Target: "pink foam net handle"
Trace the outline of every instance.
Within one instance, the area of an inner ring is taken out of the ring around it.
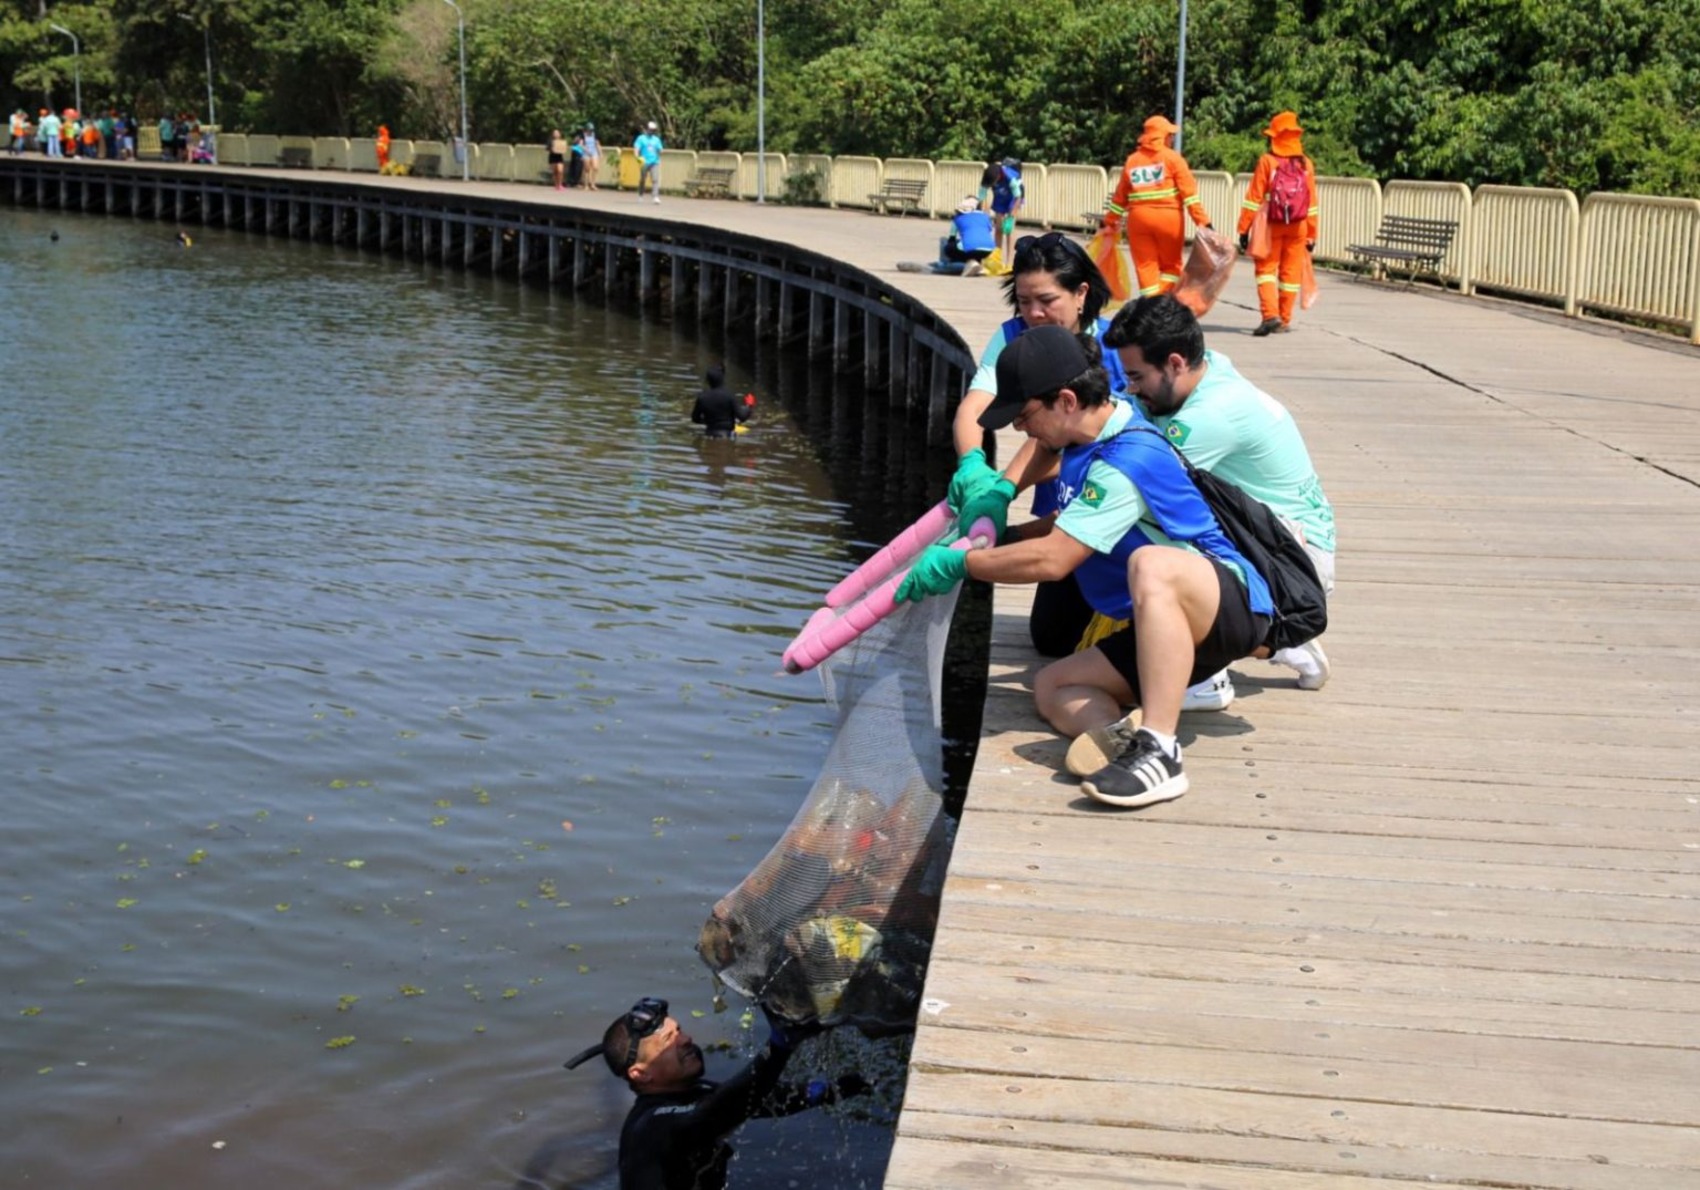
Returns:
[[[836,615],[830,607],[819,609],[783,654],[782,663],[787,672],[794,674],[812,669],[834,653],[851,643],[897,609],[896,592],[908,574],[910,567],[906,565],[898,572],[887,577],[864,598]],[[996,542],[996,529],[990,519],[982,517],[971,528],[970,534],[952,543],[951,548],[959,550],[982,548]]]
[[[829,591],[825,599],[827,608],[836,609],[853,603],[882,582],[895,570],[910,563],[927,546],[935,543],[951,527],[954,517],[946,501],[940,501]]]

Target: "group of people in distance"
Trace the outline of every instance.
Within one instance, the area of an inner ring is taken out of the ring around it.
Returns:
[[[1050,662],[1035,677],[1036,709],[1072,743],[1065,763],[1091,798],[1123,808],[1179,798],[1189,788],[1176,735],[1182,710],[1224,710],[1235,696],[1226,665],[1239,659],[1272,657],[1266,641],[1275,613],[1268,584],[1225,533],[1187,472],[1187,463],[1226,479],[1271,508],[1303,544],[1324,592],[1333,588],[1334,515],[1293,418],[1285,406],[1240,374],[1226,355],[1208,349],[1193,311],[1168,294],[1142,296],[1104,319],[1108,285],[1079,243],[1055,232],[1018,240],[1006,289],[1014,315],[993,334],[956,416],[952,434],[960,460],[946,496],[961,525],[989,516],[1000,533],[996,547],[965,552],[935,545],[922,553],[897,593],[900,600],[917,600],[949,591],[964,578],[1036,585],[1029,625],[1033,644]],[[1273,653],[1312,691],[1327,682],[1331,666],[1319,640]],[[982,446],[986,432],[1013,425],[1027,440],[1002,472],[990,466]],[[1032,520],[1010,527],[1008,505],[1024,488],[1033,488]]]
[[[601,146],[593,123],[587,123],[573,131],[570,141],[559,128],[553,129],[545,146],[554,190],[561,191],[570,188],[596,191],[602,164]]]
[[[1289,330],[1299,297],[1307,255],[1314,252],[1318,234],[1319,208],[1315,166],[1302,147],[1303,130],[1293,111],[1282,111],[1262,130],[1270,146],[1259,158],[1246,191],[1237,226],[1239,250],[1252,251],[1254,226],[1260,219],[1267,232],[1267,246],[1260,235],[1254,254],[1261,321],[1253,333],[1259,336]],[[1178,128],[1164,116],[1155,115],[1146,120],[1139,142],[1122,166],[1104,213],[1104,226],[1118,233],[1124,229],[1135,268],[1140,297],[1170,292],[1180,282],[1186,216],[1202,229],[1212,226],[1189,165],[1172,144]]]

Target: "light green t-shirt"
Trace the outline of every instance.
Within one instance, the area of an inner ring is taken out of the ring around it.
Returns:
[[[1193,466],[1230,481],[1303,530],[1307,543],[1329,553],[1335,552],[1335,518],[1295,422],[1286,407],[1239,374],[1227,355],[1205,351],[1206,374],[1176,414],[1152,420]]]

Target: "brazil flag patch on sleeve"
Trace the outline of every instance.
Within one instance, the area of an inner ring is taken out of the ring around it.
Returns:
[[[1170,422],[1165,431],[1168,440],[1177,447],[1185,443],[1190,433],[1190,428],[1184,423],[1177,420]]]
[[[1084,485],[1079,499],[1087,506],[1093,508],[1100,507],[1105,497],[1105,491],[1100,485],[1089,480]]]

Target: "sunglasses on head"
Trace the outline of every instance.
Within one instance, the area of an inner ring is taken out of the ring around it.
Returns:
[[[1014,247],[1015,252],[1019,254],[1035,248],[1047,247],[1059,243],[1067,244],[1072,243],[1062,232],[1051,231],[1040,235],[1029,235],[1023,236],[1016,240]]]
[[[657,1031],[667,1019],[669,1011],[668,1002],[663,999],[646,997],[639,1000],[621,1019],[627,1033],[627,1044],[623,1062],[615,1073],[627,1072],[635,1063],[641,1041]],[[601,1042],[580,1052],[564,1064],[567,1069],[573,1069],[595,1056],[604,1055],[604,1047]]]

